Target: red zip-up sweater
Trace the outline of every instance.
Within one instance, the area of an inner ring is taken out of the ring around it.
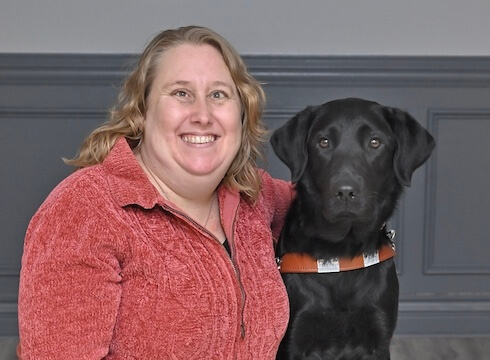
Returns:
[[[26,236],[22,261],[19,296],[20,353],[23,359],[49,360],[64,359],[244,359],[257,360],[274,359],[277,348],[286,328],[289,315],[287,295],[274,260],[273,238],[278,236],[284,217],[293,195],[292,187],[284,181],[272,179],[266,172],[262,173],[262,188],[257,203],[252,205],[243,200],[238,193],[221,187],[218,192],[221,221],[231,248],[231,257],[214,236],[161,196],[147,178],[125,140],[120,138],[103,163],[76,171],[54,189],[31,220]]]

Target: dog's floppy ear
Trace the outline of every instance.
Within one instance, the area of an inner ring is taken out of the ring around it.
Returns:
[[[306,167],[308,158],[307,147],[307,139],[309,132],[311,121],[313,117],[312,112],[315,107],[307,107],[292,118],[274,132],[271,138],[271,145],[276,155],[287,165],[291,172],[292,182],[295,183],[300,179]]]
[[[428,131],[424,128],[409,114],[397,108],[388,108],[387,120],[394,134],[397,144],[397,148],[394,157],[394,169],[397,176],[401,183],[406,186],[410,186],[413,172],[428,159],[435,145],[435,140]]]

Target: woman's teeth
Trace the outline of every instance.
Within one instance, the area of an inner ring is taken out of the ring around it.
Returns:
[[[203,144],[212,142],[216,140],[216,137],[214,136],[187,136],[185,135],[181,138],[186,142],[196,144]]]

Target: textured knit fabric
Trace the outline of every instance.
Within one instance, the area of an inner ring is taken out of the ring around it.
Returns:
[[[273,238],[277,237],[292,196],[292,188],[288,183],[273,179],[266,173],[262,173],[262,188],[258,202],[252,206],[236,193],[220,186],[218,194],[222,224],[231,248],[231,257],[214,236],[161,196],[143,172],[126,141],[122,137],[115,145],[103,163],[76,171],[55,188],[34,216],[27,230],[23,254],[19,296],[20,351],[23,359],[186,359],[274,359],[277,348],[286,328],[289,315],[287,295],[274,260]]]

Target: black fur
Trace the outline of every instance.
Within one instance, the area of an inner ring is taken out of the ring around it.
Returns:
[[[361,99],[352,98],[332,101],[318,106],[306,108],[273,133],[271,141],[275,153],[291,170],[293,183],[296,183],[297,195],[289,211],[277,248],[277,256],[292,252],[307,253],[316,258],[350,257],[364,253],[373,253],[382,245],[389,241],[383,226],[393,213],[404,186],[410,186],[412,173],[428,159],[435,144],[434,138],[406,112]],[[279,349],[277,359],[378,360],[390,359],[389,346],[396,325],[398,308],[398,281],[393,260],[389,259],[379,264],[363,269],[331,274],[283,274],[290,301],[290,320],[288,329]]]

